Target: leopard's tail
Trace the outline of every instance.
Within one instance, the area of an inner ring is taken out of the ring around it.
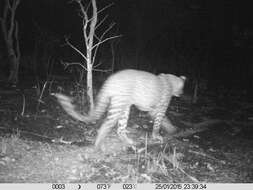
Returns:
[[[84,115],[80,113],[75,110],[75,106],[71,103],[72,101],[73,100],[69,97],[65,95],[58,93],[52,93],[52,95],[54,95],[63,108],[69,115],[78,120],[86,123],[90,123],[94,122],[100,118],[105,112],[110,100],[108,96],[105,95],[105,92],[104,94],[102,89],[97,97],[97,101],[95,106],[94,109],[92,109],[88,115]]]

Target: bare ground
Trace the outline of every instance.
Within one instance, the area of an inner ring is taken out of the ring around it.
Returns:
[[[223,183],[234,182],[253,182],[253,105],[247,102],[243,102],[238,98],[230,102],[220,101],[211,97],[203,97],[197,105],[192,105],[187,99],[173,100],[167,114],[175,125],[179,127],[179,132],[172,137],[164,135],[164,143],[160,144],[152,141],[149,137],[152,125],[145,113],[140,112],[132,108],[129,125],[130,136],[138,143],[135,150],[120,141],[115,133],[115,128],[105,140],[100,149],[94,149],[93,144],[99,124],[95,125],[86,125],[72,119],[64,113],[52,96],[44,94],[38,103],[39,95],[36,89],[29,88],[18,90],[11,88],[1,88],[0,93],[0,182],[9,182],[13,183],[24,182],[80,182],[84,183],[101,182],[113,183],[124,182],[138,183],[147,182],[219,182]]]

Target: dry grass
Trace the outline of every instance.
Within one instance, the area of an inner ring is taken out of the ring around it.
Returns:
[[[92,147],[80,147],[72,145],[59,145],[25,140],[20,138],[18,134],[0,138],[0,181],[3,182],[65,182],[127,182],[135,183],[146,182],[153,182],[157,179],[152,175],[163,176],[168,179],[173,178],[170,175],[169,170],[176,170],[179,168],[168,168],[167,159],[162,152],[157,152],[145,150],[137,152],[132,150],[126,150],[126,147],[122,146],[117,139],[113,141],[105,143],[104,146],[110,146],[107,152],[103,152],[100,150],[96,150]],[[179,164],[178,158],[174,155],[172,164],[174,167]],[[170,155],[168,159],[170,160]]]
[[[108,137],[103,148],[107,147],[107,151],[95,150],[93,146],[87,147],[80,147],[72,145],[59,145],[21,139],[18,134],[0,138],[0,182],[28,182],[32,183],[37,182],[62,182],[66,183],[75,182],[89,183],[94,182],[127,183],[132,183],[171,182],[214,182],[218,181],[223,182],[232,182],[238,177],[235,172],[225,171],[219,177],[217,174],[215,179],[212,178],[214,173],[218,171],[218,163],[216,164],[209,162],[209,171],[206,175],[204,171],[208,169],[203,167],[199,164],[194,168],[197,162],[202,162],[197,160],[192,164],[185,159],[185,153],[182,153],[183,149],[179,150],[175,146],[171,148],[168,144],[164,146],[152,147],[146,145],[139,149],[133,150],[128,150],[117,138]],[[199,181],[193,173],[199,177],[198,171],[202,174]],[[213,167],[215,171],[210,171]],[[181,147],[185,145],[180,144]]]

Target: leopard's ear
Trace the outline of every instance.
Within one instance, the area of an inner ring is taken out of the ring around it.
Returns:
[[[184,81],[186,81],[188,79],[184,76],[180,76],[180,78]]]

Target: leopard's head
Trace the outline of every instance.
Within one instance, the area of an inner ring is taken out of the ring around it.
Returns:
[[[183,94],[184,85],[186,80],[186,77],[185,76],[181,76],[179,77],[171,74],[167,74],[168,78],[168,82],[171,84],[172,88],[172,96],[174,96],[178,97]]]
[[[171,80],[173,91],[173,95],[177,97],[181,96],[183,93],[184,86],[186,78],[185,76],[179,76],[181,77],[174,76],[172,82]]]
[[[185,76],[181,76],[179,77],[175,75],[171,74],[166,74],[163,73],[159,74],[159,77],[164,80],[165,79],[169,86],[170,84],[171,88],[171,91],[173,91],[169,93],[171,93],[171,96],[175,96],[178,97],[182,94],[183,94],[184,85],[186,80],[186,77]]]

